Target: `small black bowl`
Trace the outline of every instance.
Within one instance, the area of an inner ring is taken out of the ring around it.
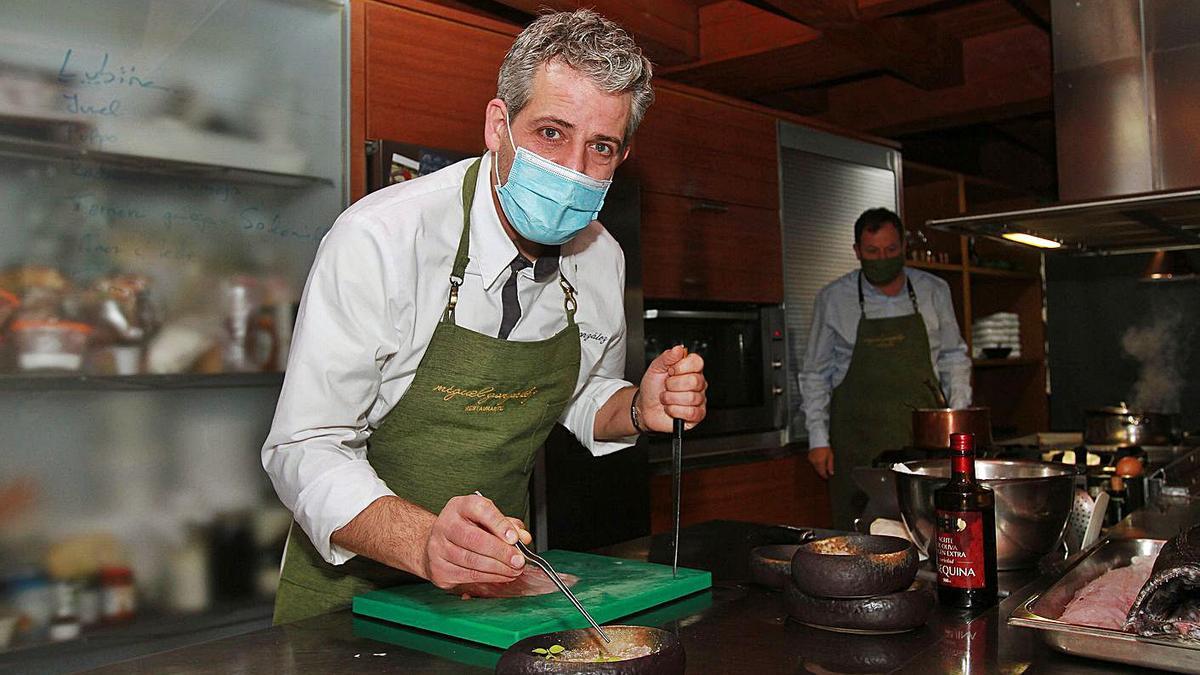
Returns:
[[[985,357],[989,359],[1003,359],[1009,356],[1013,349],[1010,347],[992,347],[990,348],[983,348],[982,352]]]
[[[792,559],[792,579],[798,590],[808,595],[831,598],[861,598],[896,592],[908,587],[915,577],[919,560],[918,552],[911,542],[903,538],[879,535],[853,534],[830,537],[803,544],[798,547]]]
[[[510,646],[502,655],[496,667],[497,675],[569,674],[596,673],[611,675],[682,675],[685,670],[685,656],[683,648],[675,634],[658,628],[621,625],[606,626],[603,630],[613,642],[607,643],[592,629],[581,629],[555,632],[526,638]],[[642,654],[616,661],[586,660],[601,655],[622,655],[622,653]],[[550,658],[533,650],[548,650],[556,644],[564,649]]]
[[[799,544],[777,544],[779,545],[760,546],[752,549],[749,564],[751,580],[756,583],[777,590],[782,590],[786,584],[790,582],[792,571],[791,563],[795,551],[799,548]]]
[[[788,614],[792,619],[813,627],[838,632],[873,634],[896,633],[913,630],[925,624],[935,603],[935,596],[930,583],[924,580],[917,580],[906,589],[896,592],[867,598],[845,599],[817,597],[802,593],[793,582],[785,588],[785,606]]]

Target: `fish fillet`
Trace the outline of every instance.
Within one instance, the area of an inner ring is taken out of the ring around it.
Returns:
[[[531,565],[525,568],[520,576],[509,582],[464,584],[453,587],[447,591],[460,596],[464,599],[477,598],[509,598],[541,595],[558,592],[557,587],[543,571]],[[559,573],[559,578],[570,588],[580,580],[577,576]]]

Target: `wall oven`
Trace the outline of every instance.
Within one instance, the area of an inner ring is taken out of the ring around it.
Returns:
[[[685,443],[685,454],[712,454],[755,447],[776,447],[786,441],[785,429],[789,420],[784,309],[778,305],[652,301],[647,299],[644,314],[644,340],[646,365],[670,346],[681,344],[704,358],[706,376],[709,382],[706,420],[689,433],[689,437],[706,440],[699,443]],[[660,454],[652,446],[651,459],[658,459]]]

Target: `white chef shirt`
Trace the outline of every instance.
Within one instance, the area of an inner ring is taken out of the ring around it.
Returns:
[[[859,270],[854,270],[833,281],[819,292],[814,304],[812,324],[803,367],[799,378],[810,448],[829,446],[829,410],[833,389],[842,382],[849,368],[857,336],[858,323],[862,314],[858,300]],[[913,287],[920,313],[927,330],[931,363],[952,408],[963,408],[972,404],[971,363],[957,323],[949,285],[938,276],[908,267],[903,269]],[[866,317],[870,319],[912,315],[912,302],[906,290],[891,297],[864,279],[862,285]]]
[[[427,176],[397,184],[365,196],[343,212],[320,244],[301,300],[284,382],[270,433],[262,450],[262,462],[279,496],[326,561],[340,565],[356,554],[330,543],[330,536],[378,498],[394,494],[368,463],[366,439],[407,390],[447,303],[450,275],[463,224],[461,185],[471,160],[465,160]],[[566,326],[560,273],[575,287],[579,306],[575,317],[581,332],[581,365],[573,396],[559,420],[596,456],[607,454],[633,444],[635,436],[607,443],[592,438],[595,413],[616,391],[630,384],[622,378],[625,363],[624,258],[618,243],[596,220],[561,249],[560,272],[535,283],[532,266],[519,272],[518,293],[522,313],[508,340],[533,342],[551,337]],[[490,154],[483,157],[471,212],[470,257],[456,310],[457,325],[496,337],[502,317],[502,290],[517,250],[501,225],[490,192]]]

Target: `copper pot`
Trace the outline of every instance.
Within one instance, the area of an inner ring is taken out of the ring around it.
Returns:
[[[1084,442],[1089,445],[1105,445],[1123,447],[1142,445],[1158,446],[1171,445],[1179,440],[1180,415],[1155,412],[1137,411],[1130,409],[1124,402],[1119,405],[1085,411],[1085,425]]]
[[[913,446],[919,448],[950,448],[950,435],[954,433],[974,433],[977,448],[986,448],[992,445],[990,418],[990,408],[981,406],[958,409],[944,408],[921,408],[912,410]]]

